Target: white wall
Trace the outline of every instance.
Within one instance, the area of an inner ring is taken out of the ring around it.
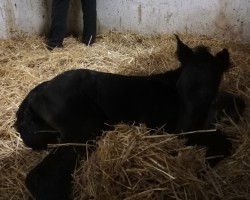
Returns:
[[[117,30],[124,31],[128,30],[147,34],[168,32],[169,33],[175,32],[192,34],[194,33],[240,40],[245,42],[250,43],[250,0],[173,0],[97,0],[98,8],[98,29],[99,33],[109,30]],[[16,34],[16,33],[23,32],[43,34],[48,31],[50,18],[50,10],[51,0],[0,0],[0,37],[6,38]],[[81,11],[80,0],[71,0],[71,7],[69,17],[69,31],[81,32],[82,28],[82,15]]]
[[[98,11],[99,15],[99,28],[101,31],[110,29],[119,30],[131,30],[143,33],[154,33],[171,32],[204,34],[212,36],[220,36],[228,38],[242,40],[250,43],[250,0],[120,0],[118,4],[116,0],[99,0],[99,7]]]
[[[16,34],[20,32],[36,33],[40,33],[44,32],[46,28],[48,28],[46,25],[48,20],[47,17],[47,2],[43,0],[0,0],[0,37],[1,37],[5,38]]]

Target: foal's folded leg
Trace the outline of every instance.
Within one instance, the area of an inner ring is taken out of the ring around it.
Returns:
[[[19,133],[25,145],[33,149],[34,150],[46,149],[48,144],[54,143],[58,143],[59,132],[57,131],[49,125],[32,109],[31,104],[34,98],[44,90],[49,82],[48,81],[40,84],[30,91],[29,93],[22,102],[19,107],[16,114],[17,119],[14,126]]]
[[[45,149],[47,148],[47,144],[53,144],[58,143],[59,132],[54,129],[50,126],[41,118],[30,108],[30,105],[25,102],[21,104],[20,108],[17,113],[17,120],[15,124],[15,128],[19,133],[23,141],[26,146],[31,148],[34,150],[38,150]]]
[[[54,150],[40,163],[33,169],[28,173],[26,180],[26,185],[28,189],[32,195],[36,200],[68,200],[73,198],[71,196],[72,192],[72,173],[74,172],[76,165],[78,156],[83,155],[85,151],[85,147],[61,146]]]
[[[220,91],[216,99],[212,105],[209,113],[208,116],[206,124],[207,127],[213,127],[215,122],[221,122],[221,121],[227,125],[231,125],[228,119],[229,117],[234,123],[238,123],[242,114],[245,109],[246,105],[245,102],[240,96],[229,93],[224,91]]]
[[[77,166],[77,161],[79,157],[84,155],[86,151],[86,146],[60,146],[49,154],[46,158],[33,169],[30,172],[27,176],[26,181],[26,185],[28,189],[34,198],[38,200],[65,200],[74,199],[71,197],[73,184],[72,183],[72,174]],[[94,140],[98,134],[100,136],[100,127],[103,127],[103,123],[101,118],[96,118],[93,122],[93,118],[90,117],[90,119],[83,122],[81,120],[77,121],[72,121],[68,124],[61,124],[62,129],[64,129],[61,139],[62,143],[79,143],[83,144],[90,140]]]
[[[199,132],[188,134],[185,136],[188,140],[186,144],[191,145],[202,146],[207,148],[206,155],[206,161],[212,168],[225,158],[231,155],[232,147],[232,143],[227,135],[221,130],[217,130],[213,132]],[[230,125],[228,118],[230,118],[234,123],[238,123],[243,112],[245,108],[245,103],[243,99],[239,96],[228,93],[229,92],[220,91],[215,101],[212,106],[208,115],[208,119],[207,120],[205,129],[215,128],[215,123],[218,122],[223,121],[226,125]]]
[[[218,163],[227,157],[231,155],[232,147],[232,143],[226,134],[224,134],[220,131],[216,130],[218,131],[210,132],[198,132],[185,135],[185,138],[188,139],[186,143],[186,145],[198,146],[202,147],[206,147],[206,161],[209,166],[212,167],[216,166]]]

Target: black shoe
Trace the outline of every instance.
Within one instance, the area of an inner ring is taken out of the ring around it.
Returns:
[[[95,36],[90,35],[92,36],[83,36],[82,40],[82,44],[83,43],[88,46],[93,45],[91,44],[95,43],[96,36],[94,35]]]
[[[63,48],[63,45],[62,44],[58,44],[48,43],[47,45],[47,49],[51,51],[55,48]]]

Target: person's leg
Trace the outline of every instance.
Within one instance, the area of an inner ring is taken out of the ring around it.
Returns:
[[[83,31],[83,35],[82,42],[86,44],[87,45],[93,44],[95,42],[96,34],[96,23],[97,17],[96,4],[96,0],[80,0],[82,1],[83,19],[83,26],[84,24]]]
[[[65,36],[66,30],[67,16],[69,4],[69,0],[53,0],[52,5],[51,24],[49,36],[48,41],[48,48],[51,49],[55,48],[56,47],[62,47],[63,40]]]

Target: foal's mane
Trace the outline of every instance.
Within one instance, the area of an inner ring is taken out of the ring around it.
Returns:
[[[196,59],[196,60],[201,61],[212,61],[213,59],[213,55],[211,53],[210,48],[203,45],[198,45],[200,46],[195,46],[197,47],[193,48],[194,55]]]
[[[210,48],[203,45],[200,45],[195,47],[194,46],[193,50],[195,54],[210,54]]]

